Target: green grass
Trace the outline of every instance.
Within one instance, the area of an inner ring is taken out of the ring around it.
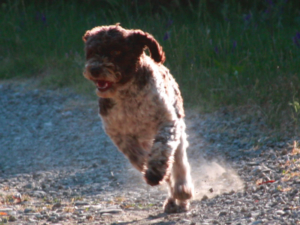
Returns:
[[[32,77],[39,77],[44,85],[52,87],[71,86],[83,92],[93,92],[91,85],[81,76],[84,64],[84,57],[82,37],[85,31],[99,25],[113,24],[120,22],[123,27],[127,28],[142,29],[152,34],[161,44],[166,52],[167,60],[165,64],[171,71],[180,85],[187,106],[202,106],[206,111],[225,106],[259,108],[272,125],[279,124],[282,119],[289,118],[299,125],[299,110],[295,105],[299,104],[300,88],[300,17],[299,2],[280,0],[271,2],[265,1],[241,1],[228,0],[221,4],[214,0],[204,1],[194,5],[177,7],[162,3],[161,7],[154,4],[128,4],[136,1],[85,1],[85,5],[79,1],[46,1],[24,1],[10,0],[0,6],[0,79]],[[169,33],[169,38],[165,40],[165,33]]]

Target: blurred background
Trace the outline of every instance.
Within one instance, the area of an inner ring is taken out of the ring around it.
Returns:
[[[97,26],[114,24],[120,22],[123,27],[129,29],[141,29],[152,34],[164,48],[167,59],[165,63],[180,85],[185,101],[185,107],[200,108],[204,113],[219,109],[229,110],[239,108],[266,118],[272,127],[279,127],[287,121],[291,121],[295,126],[299,126],[300,114],[300,13],[300,0],[142,0],[88,0],[84,1],[74,0],[0,0],[0,80],[19,79],[37,78],[41,85],[53,89],[65,87],[71,87],[83,94],[94,94],[92,85],[83,78],[84,56],[82,37],[85,31]]]

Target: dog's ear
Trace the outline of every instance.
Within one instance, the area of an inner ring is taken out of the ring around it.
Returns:
[[[149,34],[149,33],[141,31],[142,30],[135,30],[128,36],[129,40],[133,43],[130,43],[134,46],[138,46],[143,49],[147,46],[150,52],[150,55],[153,60],[158,63],[164,63],[165,59],[165,54],[162,48],[152,35]]]
[[[90,31],[88,31],[90,30],[86,31],[86,32],[85,34],[82,38],[85,43],[90,36]]]

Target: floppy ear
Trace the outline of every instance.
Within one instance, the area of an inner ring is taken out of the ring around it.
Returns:
[[[129,40],[133,43],[130,43],[134,46],[138,46],[143,49],[147,46],[150,52],[150,55],[153,60],[158,63],[164,63],[165,59],[165,54],[162,48],[152,35],[149,34],[140,30],[135,30],[128,36]]]
[[[90,36],[90,31],[88,31],[90,30],[86,31],[86,32],[85,34],[82,38],[85,43]]]

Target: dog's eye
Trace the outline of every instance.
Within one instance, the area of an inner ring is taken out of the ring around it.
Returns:
[[[121,51],[116,51],[118,50],[115,51],[111,51],[111,55],[114,56],[119,56],[121,53]]]

